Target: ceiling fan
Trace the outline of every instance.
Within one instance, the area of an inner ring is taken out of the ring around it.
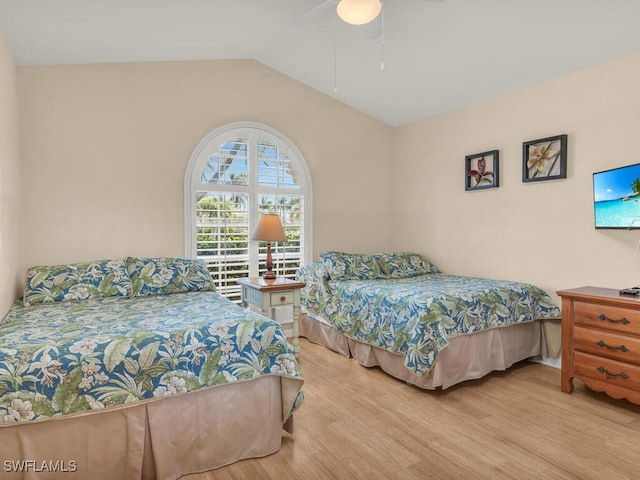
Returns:
[[[295,17],[290,21],[294,23],[314,20],[334,8],[338,17],[347,24],[360,26],[361,25],[365,27],[365,33],[368,38],[381,40],[381,58],[380,69],[384,71],[384,16],[382,0],[324,0],[315,6]],[[337,48],[334,42],[334,91],[337,95],[338,90],[337,83],[337,70],[336,63]],[[438,3],[445,0],[424,0],[434,3]]]
[[[323,1],[299,15],[291,20],[292,23],[307,21],[315,19],[331,9],[335,9],[338,17],[346,23],[353,25],[364,25],[367,37],[372,38],[379,38],[382,34],[382,0],[323,0]],[[438,3],[445,0],[425,0],[434,3]]]

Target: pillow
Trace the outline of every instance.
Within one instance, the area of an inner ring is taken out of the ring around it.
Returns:
[[[132,282],[132,296],[160,295],[198,291],[215,291],[215,286],[204,260],[194,259],[157,257],[153,258],[144,258],[126,257],[126,268]]]
[[[106,260],[73,264],[50,266],[39,266],[28,268],[23,298],[23,305],[28,306],[40,303],[46,303],[114,296],[130,296],[132,291],[132,282],[126,270],[124,259]]]
[[[382,253],[374,255],[374,257],[380,265],[381,270],[389,278],[406,278],[431,273],[438,273],[437,268],[419,254],[407,252],[400,252],[398,253]]]
[[[325,251],[319,255],[329,275],[332,280],[364,280],[375,279],[379,277],[381,272],[378,264],[372,255],[347,253],[336,251]]]

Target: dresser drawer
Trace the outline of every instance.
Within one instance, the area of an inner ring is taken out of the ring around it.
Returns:
[[[640,365],[640,338],[625,336],[605,330],[599,329],[591,329],[575,326],[573,334],[573,345],[575,350],[629,363]]]
[[[629,334],[640,335],[640,311],[605,305],[601,305],[576,301],[574,304],[574,323],[578,325],[582,325],[590,327],[603,328],[625,334]]]
[[[636,390],[640,390],[640,367],[580,352],[574,352],[574,365],[573,369],[575,374],[595,379],[625,388]]]
[[[291,291],[285,291],[281,292],[274,292],[270,294],[270,301],[272,306],[284,305],[293,304],[295,295],[295,292]]]

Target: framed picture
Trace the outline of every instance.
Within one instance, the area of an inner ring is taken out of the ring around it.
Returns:
[[[526,142],[523,143],[523,182],[528,182],[566,178],[567,150],[567,135],[560,135]]]
[[[497,187],[499,186],[499,154],[498,150],[489,151],[465,156],[465,190],[478,190]]]

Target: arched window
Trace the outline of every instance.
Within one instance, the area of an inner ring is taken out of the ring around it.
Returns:
[[[244,122],[225,125],[208,134],[197,146],[191,156],[185,175],[185,253],[189,258],[204,258],[216,282],[216,289],[231,300],[240,300],[240,289],[235,280],[239,278],[260,276],[265,272],[266,244],[248,239],[262,213],[279,213],[287,238],[286,242],[271,243],[275,275],[292,278],[300,265],[308,262],[311,253],[311,182],[307,167],[298,149],[282,134],[264,125]]]

